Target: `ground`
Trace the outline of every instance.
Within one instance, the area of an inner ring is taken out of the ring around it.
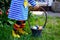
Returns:
[[[12,37],[11,32],[12,28],[13,30],[13,25],[9,26],[5,24],[4,26],[0,25],[0,39],[3,40],[60,40],[60,17],[59,16],[50,16],[50,14],[52,15],[50,11],[50,13],[48,17],[47,25],[46,26],[42,32],[41,36],[39,37],[35,37],[31,36],[32,34],[29,26],[28,25],[27,21],[26,23],[26,27],[23,29],[30,34],[26,35],[21,35],[21,37],[20,38],[16,38]],[[44,18],[40,16],[38,16],[38,19],[39,23],[37,24],[42,25],[43,25],[44,21],[45,18]],[[34,25],[36,22],[34,21],[36,20],[32,18],[36,18],[35,14],[33,17],[32,16],[30,20],[33,21],[30,23]],[[55,15],[55,14],[54,13],[54,15]],[[59,15],[60,15],[60,14],[59,13]]]

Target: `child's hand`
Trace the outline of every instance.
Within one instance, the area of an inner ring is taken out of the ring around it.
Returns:
[[[34,6],[34,8],[39,9],[39,7],[41,6],[38,5]]]
[[[38,11],[40,6],[39,5],[35,5],[37,6],[34,6],[34,10]]]

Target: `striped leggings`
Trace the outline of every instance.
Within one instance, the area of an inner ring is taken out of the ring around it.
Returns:
[[[25,26],[25,21],[16,21],[16,23],[14,25],[14,30],[18,30],[18,29],[26,27]]]

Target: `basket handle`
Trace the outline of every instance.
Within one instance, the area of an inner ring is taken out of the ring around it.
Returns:
[[[43,26],[43,28],[45,28],[47,21],[47,14],[44,8],[40,7],[39,8],[43,10],[45,14],[45,22]],[[28,14],[29,12],[28,17],[28,25],[31,27],[29,18],[31,14],[30,13],[30,9],[29,11]]]

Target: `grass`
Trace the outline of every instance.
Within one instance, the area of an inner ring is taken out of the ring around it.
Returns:
[[[42,35],[39,37],[35,37],[31,36],[32,34],[29,26],[28,25],[27,21],[26,23],[26,27],[23,29],[30,34],[28,35],[21,35],[21,37],[20,38],[16,38],[12,37],[11,32],[12,28],[13,30],[13,25],[11,26],[9,26],[5,24],[4,26],[0,25],[0,39],[3,40],[60,40],[60,17],[53,17],[49,16],[48,19],[47,24],[43,31],[42,30]],[[37,18],[36,16],[34,16],[30,18],[30,21],[31,25],[36,25],[38,23],[39,25],[43,25],[44,21],[45,18],[44,18],[40,16],[39,15],[38,20],[37,22],[36,20],[38,19],[33,19],[33,18]]]

